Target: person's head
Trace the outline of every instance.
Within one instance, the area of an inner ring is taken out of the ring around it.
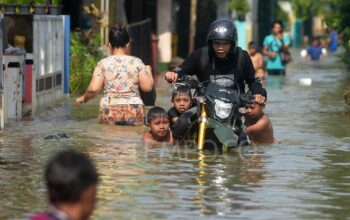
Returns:
[[[130,40],[130,38],[128,32],[126,28],[122,26],[117,24],[112,27],[109,32],[109,43],[111,48],[122,48],[127,46]]]
[[[49,202],[55,207],[59,207],[67,205],[73,205],[80,210],[74,210],[79,213],[79,216],[75,216],[82,220],[87,219],[92,213],[94,209],[96,200],[96,191],[98,179],[98,175],[95,167],[89,157],[84,154],[69,150],[67,150],[59,153],[52,158],[48,163],[45,170],[45,178],[48,191]]]
[[[233,22],[227,19],[218,19],[211,23],[208,34],[207,39],[208,46],[209,50],[209,57],[211,58],[214,56],[221,59],[225,58],[236,51],[238,38],[237,35],[237,29]]]
[[[313,37],[312,40],[312,46],[320,46],[320,41],[318,37]]]
[[[265,70],[261,67],[257,69],[255,75],[257,77],[261,80],[264,80],[265,78]]]
[[[174,107],[178,113],[182,113],[190,109],[192,102],[192,96],[190,88],[186,86],[179,86],[173,91],[171,100],[173,104]]]
[[[257,52],[258,48],[257,43],[255,41],[251,41],[250,43],[249,41],[248,48],[249,54],[252,54],[253,55]]]
[[[274,33],[275,35],[283,32],[283,25],[282,21],[278,20],[277,20],[273,22],[271,26],[272,31],[273,35]]]
[[[150,129],[150,133],[151,133],[154,139],[159,140],[165,138],[168,133],[170,125],[169,119],[167,114],[165,110],[163,108],[155,106],[150,109],[147,114],[146,120],[147,124]]]
[[[257,103],[258,102],[254,102],[250,104],[246,104],[246,114],[245,112],[246,117],[254,119],[257,118],[261,117],[264,114],[263,111],[265,107],[265,103],[261,104]],[[259,94],[265,97],[266,98],[265,101],[266,103],[267,97],[267,93],[265,89],[263,88],[262,87],[259,93]]]

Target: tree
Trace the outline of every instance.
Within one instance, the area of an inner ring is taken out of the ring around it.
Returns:
[[[239,20],[245,20],[245,16],[250,10],[250,6],[247,0],[230,0],[228,4],[228,8],[230,11],[234,11],[233,10],[237,13],[238,19]]]
[[[289,1],[291,2],[293,9],[293,10],[295,17],[300,19],[305,20],[309,18],[314,15],[317,15],[320,11],[322,8],[322,6],[325,5],[321,3],[325,0],[293,0]]]
[[[336,30],[342,34],[344,46],[348,49],[350,49],[350,41],[349,43],[350,37],[350,1],[348,0],[328,0],[328,6],[326,11],[325,20],[326,24],[331,28]]]

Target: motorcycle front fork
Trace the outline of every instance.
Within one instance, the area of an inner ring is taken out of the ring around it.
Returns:
[[[198,150],[203,150],[205,139],[205,135],[208,121],[207,116],[207,114],[205,108],[205,103],[204,99],[201,103],[200,108],[201,106],[200,116],[199,121],[200,121],[199,125],[198,140]]]
[[[243,116],[241,116],[240,121],[241,119],[240,131],[238,132],[239,140],[238,146],[246,146],[251,144],[251,142],[248,135],[246,134],[245,117]]]

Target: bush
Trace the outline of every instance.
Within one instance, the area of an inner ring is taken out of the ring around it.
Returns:
[[[53,5],[60,5],[61,4],[61,0],[52,0],[51,3]]]
[[[46,4],[46,0],[35,0],[33,1],[35,5],[45,5]]]
[[[70,73],[70,94],[83,94],[86,90],[88,86],[92,76],[93,71],[96,65],[100,58],[98,51],[100,44],[100,36],[96,34],[92,38],[87,41],[82,36],[82,32],[72,32],[71,35]]]
[[[245,20],[245,15],[250,11],[250,7],[248,1],[246,0],[230,0],[228,3],[228,9],[232,11],[232,10],[236,11],[237,15],[239,20]]]
[[[343,59],[345,60],[349,68],[350,66],[350,62],[348,58],[350,55],[350,12],[349,14],[350,8],[350,1],[346,0],[328,0],[328,11],[325,16],[325,21],[327,25],[331,28],[336,30],[341,34],[342,38],[342,42],[345,49],[346,50],[344,56],[345,54],[346,59]]]
[[[17,4],[22,5],[29,5],[34,1],[30,0],[17,0]]]

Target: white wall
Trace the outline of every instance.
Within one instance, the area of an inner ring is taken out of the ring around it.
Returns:
[[[157,28],[159,41],[158,42],[159,58],[159,62],[163,62],[167,63],[170,62],[172,57],[171,48],[172,32],[171,34],[172,27],[172,23],[171,19],[172,13],[172,0],[158,0],[157,3]]]

